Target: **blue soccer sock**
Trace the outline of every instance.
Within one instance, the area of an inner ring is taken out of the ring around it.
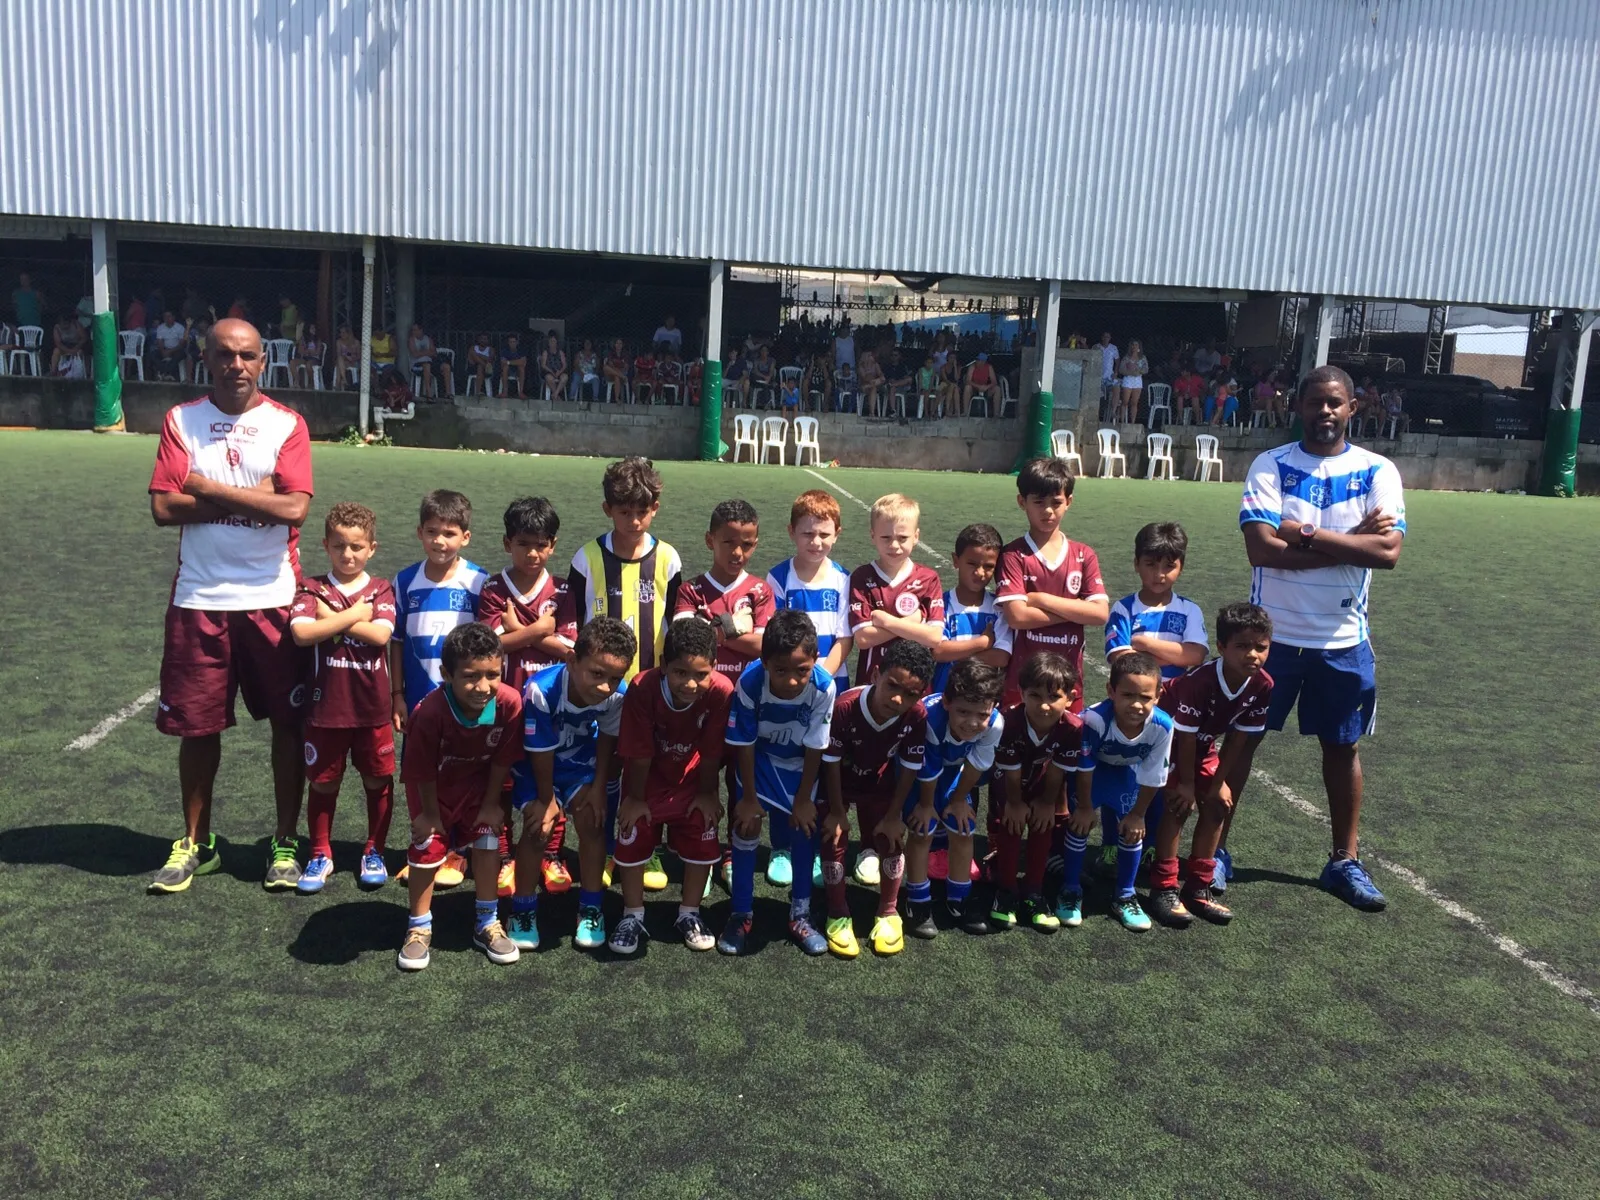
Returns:
[[[599,908],[603,906],[604,891],[588,891],[579,889],[579,906]]]
[[[948,903],[952,905],[959,905],[965,902],[971,891],[971,880],[962,881],[946,880],[946,898]]]
[[[788,815],[774,810],[771,815],[769,834],[770,847],[773,852],[798,850],[794,840],[796,835],[788,823]]]
[[[1065,834],[1062,855],[1063,870],[1061,890],[1063,894],[1082,895],[1081,877],[1088,846],[1087,838],[1072,833],[1069,827]]]
[[[909,902],[916,904],[931,903],[931,884],[926,880],[918,882],[907,882],[906,889]]]
[[[754,882],[756,863],[757,839],[743,836],[735,832],[732,837],[732,848],[731,909],[733,913],[748,914],[753,912]]]
[[[419,916],[410,916],[408,919],[408,928],[420,928],[431,929],[432,923],[431,909],[430,911]]]
[[[809,903],[813,888],[813,869],[818,852],[820,832],[820,822],[809,835],[802,831],[788,826],[786,814],[775,813],[771,822],[773,835],[781,825],[789,838],[793,876],[791,886],[791,899],[796,902],[804,901]]]
[[[1131,898],[1135,893],[1135,882],[1143,851],[1143,839],[1130,843],[1118,840],[1117,849],[1117,895],[1119,899]]]
[[[536,913],[538,906],[538,894],[517,895],[512,898],[512,911],[517,914]]]
[[[475,901],[475,932],[481,933],[490,925],[498,920],[498,901],[495,899]]]

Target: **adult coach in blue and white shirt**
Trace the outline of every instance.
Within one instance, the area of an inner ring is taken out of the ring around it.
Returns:
[[[1396,567],[1406,529],[1402,480],[1392,461],[1346,441],[1345,430],[1354,408],[1354,386],[1346,371],[1326,365],[1312,370],[1301,383],[1296,402],[1304,430],[1302,441],[1260,454],[1251,466],[1243,494],[1240,522],[1253,572],[1252,599],[1273,617],[1273,643],[1265,669],[1275,681],[1267,728],[1280,731],[1298,700],[1300,733],[1320,738],[1332,826],[1332,853],[1321,877],[1321,886],[1357,908],[1377,912],[1387,903],[1358,859],[1358,829],[1363,783],[1357,741],[1374,730],[1377,695],[1368,613],[1371,571]]]

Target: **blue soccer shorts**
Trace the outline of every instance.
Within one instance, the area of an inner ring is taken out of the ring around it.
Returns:
[[[1374,732],[1377,707],[1375,659],[1369,642],[1334,650],[1296,647],[1274,641],[1265,668],[1274,682],[1266,726],[1275,732],[1284,729],[1290,712],[1298,706],[1299,733],[1336,745],[1352,745]]]

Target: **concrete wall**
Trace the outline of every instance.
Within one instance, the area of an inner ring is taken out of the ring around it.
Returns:
[[[0,426],[26,426],[39,428],[92,429],[95,401],[92,385],[82,381],[0,375]],[[358,399],[354,393],[345,392],[288,390],[274,393],[274,398],[302,413],[314,439],[331,439],[359,420]],[[122,399],[126,426],[130,432],[159,433],[165,413],[172,406],[208,394],[209,388],[167,383],[125,383]]]

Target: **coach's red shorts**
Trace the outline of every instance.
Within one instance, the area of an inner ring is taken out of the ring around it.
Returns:
[[[305,683],[306,654],[288,634],[288,607],[240,611],[216,611],[182,608],[168,604],[156,723],[159,731],[173,736],[196,737],[218,733],[235,724],[234,697],[241,693],[250,717],[291,724],[299,722],[307,690]]]
[[[361,775],[367,778],[385,778],[393,775],[395,770],[395,746],[393,725],[386,723],[379,726],[351,728],[331,728],[308,724],[303,727],[305,772],[307,783],[314,785],[337,786],[343,778],[347,756]]]
[[[481,802],[480,798],[453,806],[442,801],[439,805],[440,821],[444,828],[442,834],[434,833],[422,842],[410,841],[407,858],[408,864],[421,869],[437,868],[444,863],[447,852],[453,850],[463,854],[472,848],[498,849],[499,830],[475,821]],[[406,783],[407,812],[413,821],[422,814],[422,803],[415,783]]]
[[[636,867],[648,863],[660,843],[662,827],[666,828],[666,845],[687,865],[713,865],[720,861],[721,854],[717,828],[706,824],[702,813],[691,807],[698,791],[695,786],[672,793],[646,795],[650,815],[637,823],[630,832],[617,827],[614,854],[615,864],[620,867]]]

